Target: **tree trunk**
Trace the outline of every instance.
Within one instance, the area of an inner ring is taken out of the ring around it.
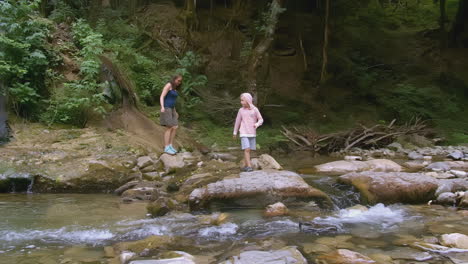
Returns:
[[[4,142],[8,141],[9,136],[9,132],[7,122],[8,118],[7,111],[7,99],[6,92],[4,88],[2,83],[0,83],[0,144]]]
[[[450,43],[452,47],[468,47],[468,36],[467,32],[468,26],[468,0],[459,0],[459,4],[457,14],[450,33]]]
[[[323,39],[322,60],[322,66],[319,84],[323,84],[327,79],[327,75],[328,53],[329,30],[329,11],[330,5],[329,0],[324,0],[326,1],[325,14],[324,32]]]
[[[447,22],[446,11],[446,0],[439,0],[439,4],[440,16],[439,21],[440,31],[441,49],[446,48],[447,38],[447,34],[445,26],[446,20]]]
[[[111,0],[102,0],[101,6],[104,8],[107,8],[111,6],[110,1]]]
[[[252,94],[254,103],[257,103],[258,96],[257,83],[257,72],[261,62],[267,52],[271,46],[274,39],[274,34],[279,15],[282,11],[280,0],[273,0],[271,4],[270,15],[269,13],[270,20],[275,23],[271,25],[268,25],[263,39],[252,49],[251,54],[249,59],[247,77],[246,76],[247,84],[247,88],[248,92]]]
[[[185,3],[185,21],[187,33],[190,35],[190,31],[194,30],[199,27],[198,26],[198,20],[196,10],[196,0],[186,0]]]

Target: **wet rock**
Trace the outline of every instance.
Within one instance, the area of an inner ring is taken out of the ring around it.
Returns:
[[[410,244],[410,247],[421,250],[426,251],[444,251],[450,249],[447,247],[436,244],[423,242],[414,242]]]
[[[370,254],[369,257],[374,260],[379,264],[392,264],[394,263],[392,258],[390,256],[380,253],[376,253],[374,254]]]
[[[255,250],[242,252],[238,256],[234,256],[225,261],[219,264],[260,264],[258,263],[267,264],[307,264],[307,261],[301,253],[294,247],[286,247],[280,250],[268,251],[261,251]]]
[[[120,263],[126,263],[131,259],[137,255],[133,252],[129,251],[123,251],[120,255],[119,257],[120,261]]]
[[[152,161],[151,157],[147,156],[142,156],[137,159],[137,166],[141,169],[142,169],[151,165],[153,165],[153,159]]]
[[[372,159],[374,160],[362,161],[336,161],[323,164],[315,166],[316,171],[320,173],[338,174],[342,174],[351,172],[372,171],[397,171],[397,172],[402,170],[401,166],[394,162],[390,160],[382,159]]]
[[[449,192],[446,192],[442,193],[438,196],[436,201],[437,201],[438,204],[449,205],[455,205],[456,201],[456,195],[453,193]]]
[[[357,210],[363,212],[368,211],[368,208],[366,206],[360,205],[359,204],[351,207],[346,208],[346,210]]]
[[[166,215],[169,211],[175,207],[174,203],[170,200],[169,199],[164,197],[160,197],[147,205],[147,210],[149,214],[153,217],[158,217]]]
[[[107,258],[113,258],[115,257],[115,253],[113,247],[109,246],[105,246],[107,247],[104,247],[104,256]]]
[[[134,201],[147,201],[151,200],[152,197],[154,192],[157,191],[154,187],[142,187],[138,188],[134,188],[127,190],[126,191],[122,193],[122,199],[127,202]]]
[[[192,206],[203,206],[213,199],[224,199],[228,198],[233,199],[257,196],[279,198],[295,197],[324,200],[329,202],[330,198],[323,192],[310,186],[303,180],[301,176],[293,172],[287,171],[265,170],[250,172],[240,173],[239,178],[231,178],[208,184],[207,186],[193,190],[189,197],[189,200]],[[268,202],[268,199],[259,199],[258,202]]]
[[[186,180],[182,185],[180,189],[182,191],[185,193],[191,192],[193,189],[201,187],[213,182],[217,181],[219,178],[215,176],[212,175],[212,173],[200,173],[202,174],[197,174],[193,175]]]
[[[329,252],[333,250],[333,249],[328,246],[323,244],[313,243],[307,243],[303,245],[303,252],[309,255],[310,254],[320,254]]]
[[[411,151],[413,152],[408,153],[408,158],[412,160],[423,160],[424,156],[421,154],[415,151]]]
[[[337,250],[329,253],[325,255],[318,256],[316,260],[318,263],[337,264],[366,264],[375,263],[377,262],[373,260],[368,257],[361,254],[360,253],[345,249],[339,249]]]
[[[447,155],[447,157],[452,159],[455,160],[460,160],[464,158],[464,154],[463,152],[459,150],[456,150]]]
[[[178,168],[182,168],[187,164],[185,164],[183,155],[179,153],[180,154],[175,155],[163,154],[160,158],[161,161],[164,165],[166,171],[170,171]]]
[[[129,160],[127,160],[123,162],[122,161],[122,165],[126,168],[130,169],[134,168],[137,164],[137,160],[133,159]]]
[[[464,249],[468,249],[468,236],[463,234],[457,233],[453,233],[451,234],[445,234],[441,236],[440,241],[441,244],[448,247]]]
[[[235,156],[229,153],[222,153],[212,152],[214,153],[210,153],[209,156],[211,159],[215,159],[216,160],[220,159],[224,161],[236,161],[238,158]]]
[[[438,186],[438,180],[424,174],[418,173],[388,172],[362,172],[360,173],[350,173],[339,177],[339,181],[346,184],[352,185],[359,190],[363,198],[370,203],[396,203],[400,202],[409,203],[419,203],[426,202],[434,198],[434,194]]]
[[[193,256],[185,252],[181,251],[172,251],[165,254],[169,257],[165,258],[156,260],[155,259],[147,260],[135,260],[130,262],[129,264],[196,264],[196,258]]]
[[[148,251],[152,252],[156,250],[162,249],[166,249],[170,244],[174,243],[175,238],[168,236],[150,236],[142,240],[123,242],[118,243],[113,246],[115,252],[119,253],[126,252],[132,252],[138,254],[142,253],[144,251]]]
[[[279,202],[271,205],[269,205],[267,206],[264,212],[264,215],[268,217],[279,216],[287,215],[288,213],[288,209],[283,203]]]
[[[119,195],[120,195],[125,191],[134,187],[140,182],[138,181],[132,181],[130,182],[129,182],[121,186],[114,191],[114,194]]]
[[[205,216],[200,217],[200,222],[203,224],[210,225],[214,225],[218,226],[222,224],[226,223],[227,219],[228,219],[229,215],[225,213],[213,213],[213,214]]]
[[[441,254],[443,255],[451,260],[453,264],[467,264],[468,262],[468,252],[450,252],[449,253],[445,253]]]
[[[433,258],[432,255],[426,252],[420,252],[419,250],[403,247],[405,248],[398,248],[388,252],[391,257],[396,260],[398,259],[405,260],[425,261]]]
[[[260,168],[264,170],[268,169],[281,170],[283,169],[281,165],[271,156],[267,154],[262,154],[258,159],[258,161]]]
[[[318,238],[315,242],[319,244],[327,245],[329,247],[333,249],[348,248],[346,249],[352,248],[355,246],[351,243],[347,241],[352,238],[352,236],[346,235],[337,235],[339,236],[331,237],[322,237]]]

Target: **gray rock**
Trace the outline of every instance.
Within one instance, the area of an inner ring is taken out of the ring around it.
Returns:
[[[381,202],[386,203],[396,203],[400,202],[407,203],[417,203],[426,202],[434,198],[434,193],[438,187],[439,180],[421,173],[386,172],[374,172],[366,171],[368,172],[350,173],[339,177],[339,181],[348,184],[355,186],[360,192],[362,197],[370,203],[377,203]]]
[[[414,160],[416,161],[409,161],[404,163],[404,164],[402,165],[411,170],[418,170],[422,169],[429,164],[428,162],[419,160]]]
[[[237,157],[229,153],[222,153],[212,152],[214,153],[210,153],[209,156],[212,159],[216,159],[216,160],[220,159],[224,161],[236,161],[237,159]]]
[[[427,169],[435,171],[446,171],[450,170],[450,167],[447,162],[437,162],[429,164],[426,168]]]
[[[271,251],[259,251],[255,250],[242,252],[239,256],[235,256],[225,261],[220,263],[221,264],[277,264],[307,264],[307,261],[301,253],[294,247],[286,247],[279,250]]]
[[[464,158],[464,154],[463,152],[459,150],[456,150],[447,155],[447,157],[452,159],[455,160],[460,160]]]
[[[137,159],[137,166],[141,169],[142,169],[148,166],[153,165],[153,160],[148,156],[142,156]]]
[[[349,161],[354,161],[358,160],[361,161],[364,159],[360,156],[346,156],[345,155],[344,160]]]
[[[435,192],[435,196],[438,197],[440,194],[449,192],[451,193],[453,185],[453,183],[449,182],[451,183],[446,183],[440,184],[438,188],[437,188]]]
[[[267,154],[262,154],[258,159],[259,166],[260,166],[262,170],[269,169],[282,170],[283,169],[281,165],[271,156]]]
[[[183,154],[179,154],[175,155],[163,154],[160,158],[161,162],[163,163],[166,170],[167,171],[174,170],[172,169],[182,168],[186,165],[184,161],[184,157]]]
[[[396,142],[394,142],[390,144],[386,147],[388,148],[395,151],[399,151],[403,149],[403,147],[400,143]]]
[[[120,195],[125,191],[134,187],[140,182],[138,181],[132,181],[130,182],[129,182],[116,189],[113,194]]]
[[[424,158],[425,157],[421,154],[415,151],[413,151],[408,154],[408,158],[412,160],[423,160]]]
[[[460,200],[459,207],[466,208],[468,208],[468,191],[465,191],[463,195]]]
[[[288,171],[266,170],[259,171],[240,173],[239,178],[231,178],[211,183],[204,187],[193,190],[189,197],[189,200],[192,206],[202,206],[207,204],[211,199],[227,199],[225,198],[235,199],[258,196],[271,197],[276,199],[280,198],[297,197],[325,200],[329,201],[330,198],[323,192],[310,186],[303,180],[301,176],[293,172]],[[270,202],[266,199],[259,199],[259,201],[267,203]]]
[[[335,174],[342,174],[351,172],[370,171],[401,171],[402,167],[396,163],[390,160],[384,159],[372,159],[374,160],[362,161],[336,161],[323,164],[315,166],[316,171],[320,173]]]
[[[454,193],[448,192],[443,192],[445,193],[441,193],[437,198],[437,203],[439,204],[450,205],[454,205],[456,202],[456,196]]]
[[[450,174],[451,173],[457,177],[460,178],[466,178],[468,175],[468,173],[464,171],[456,170],[450,170]]]

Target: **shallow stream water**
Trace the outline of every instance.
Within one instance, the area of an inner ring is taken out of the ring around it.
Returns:
[[[468,234],[468,220],[457,209],[438,206],[416,205],[387,205],[379,204],[369,207],[367,211],[349,208],[359,203],[359,196],[352,188],[336,183],[336,177],[303,174],[304,179],[310,184],[329,194],[334,202],[334,208],[327,210],[320,209],[312,203],[290,210],[290,216],[263,218],[262,209],[250,206],[236,207],[215,204],[213,210],[229,213],[228,221],[218,226],[203,223],[201,214],[175,213],[153,219],[147,217],[145,203],[122,204],[117,196],[109,195],[71,194],[30,194],[20,193],[0,194],[0,263],[18,263],[22,264],[35,263],[47,264],[62,263],[107,263],[104,254],[103,247],[122,241],[142,239],[151,235],[167,235],[187,238],[192,242],[190,248],[182,244],[179,250],[198,255],[211,255],[216,259],[233,247],[254,242],[270,240],[280,244],[298,246],[311,263],[319,252],[317,245],[333,248],[345,248],[369,255],[381,254],[392,256],[399,263],[453,263],[439,252],[425,252],[411,248],[407,245],[414,240],[431,239],[445,233],[461,233]]]

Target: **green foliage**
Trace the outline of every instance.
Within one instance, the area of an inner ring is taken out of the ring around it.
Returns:
[[[41,116],[41,120],[47,123],[61,123],[84,127],[92,115],[104,115],[106,112],[106,104],[104,96],[102,92],[104,86],[96,81],[100,72],[100,61],[98,56],[102,54],[103,50],[103,42],[102,35],[96,32],[83,20],[79,19],[72,25],[73,37],[76,44],[81,48],[79,53],[80,57],[80,74],[82,78],[79,80],[66,83],[61,91],[55,91],[50,100],[46,100],[49,105],[47,109]]]
[[[436,119],[442,115],[448,116],[455,113],[460,110],[454,98],[443,93],[436,87],[429,87],[419,88],[410,84],[398,84],[388,97],[381,97],[381,103],[385,106],[393,110],[398,115],[400,120],[406,121],[416,116],[419,116],[425,119]]]
[[[56,1],[56,3],[50,15],[49,14],[49,19],[50,19],[57,23],[61,23],[64,22],[69,23],[74,20],[78,17],[78,13],[76,9],[73,8],[64,1]]]
[[[189,50],[182,59],[178,60],[180,67],[175,71],[179,74],[183,76],[183,83],[181,92],[183,96],[183,108],[189,110],[196,106],[200,102],[200,98],[196,96],[196,89],[206,86],[208,80],[205,75],[199,74],[199,70],[201,66],[201,58],[193,52]],[[187,110],[186,114],[190,113]]]
[[[263,12],[260,15],[259,19],[255,21],[254,22],[254,28],[256,33],[260,35],[269,35],[273,34],[277,24],[279,15],[285,11],[286,11],[286,8],[282,8],[276,1],[271,2],[273,3],[268,3],[267,9]]]
[[[38,8],[40,1],[0,1],[0,77],[3,81],[10,99],[10,102],[17,114],[33,118],[38,112],[39,101],[42,95],[46,93],[44,82],[46,71],[51,61],[54,61],[53,54],[47,47],[46,37],[48,36],[50,23],[46,20],[39,17]]]

